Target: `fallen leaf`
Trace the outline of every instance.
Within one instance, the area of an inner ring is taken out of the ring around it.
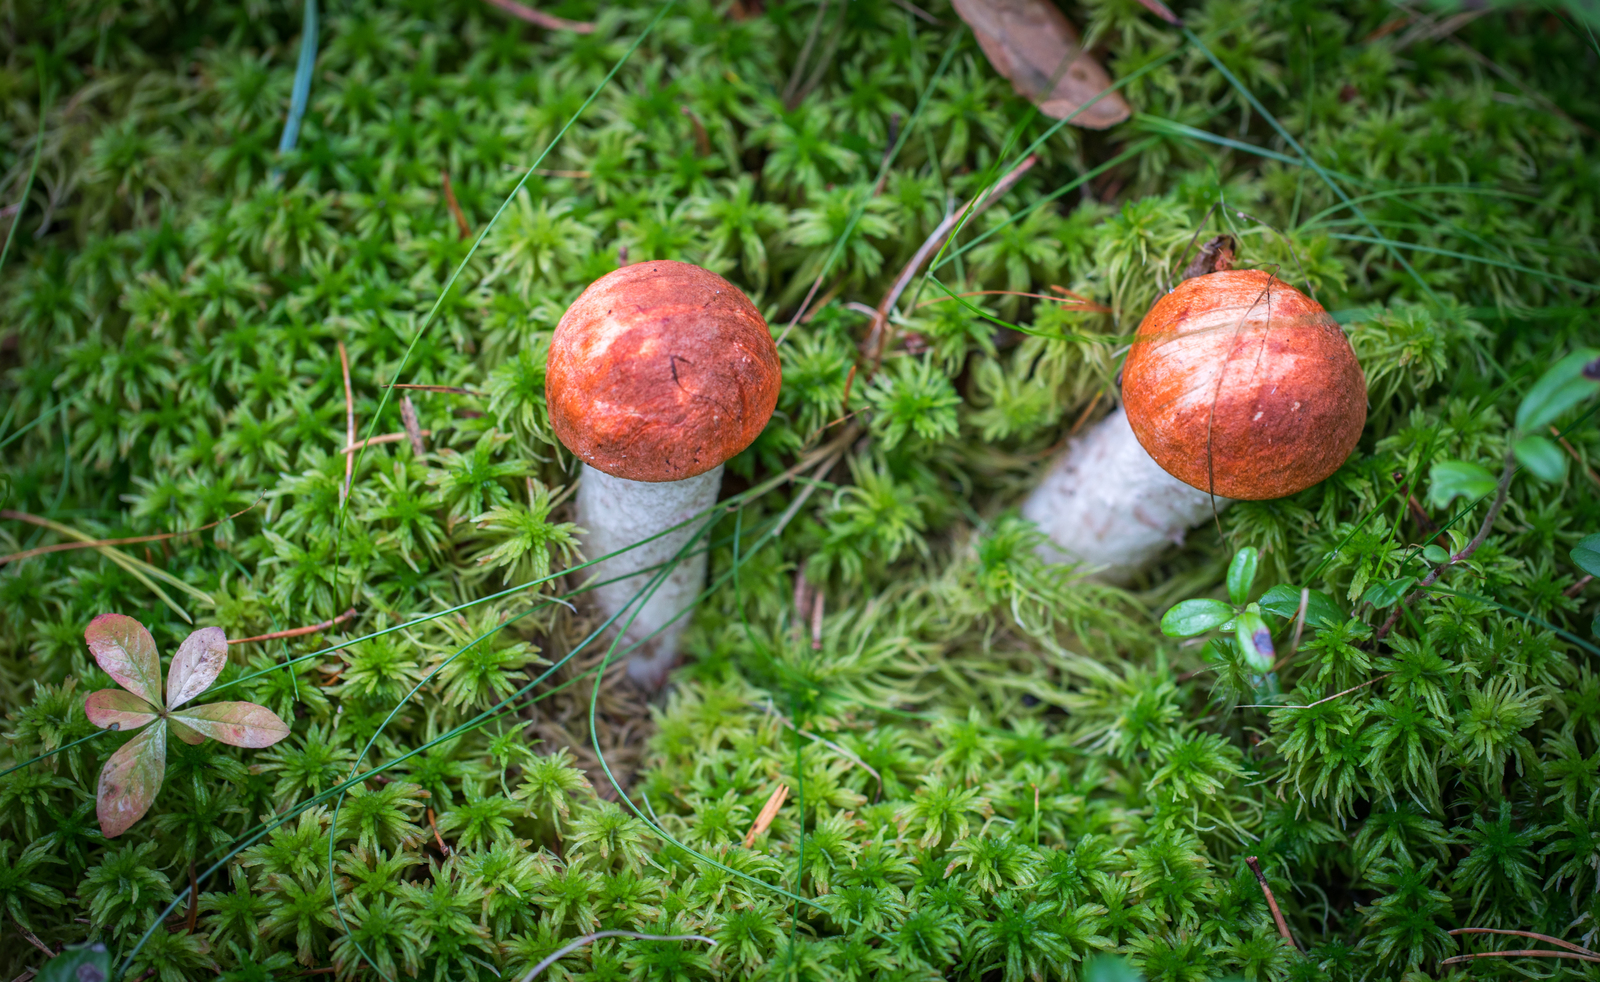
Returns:
[[[1118,92],[1105,92],[1113,84],[1107,72],[1080,46],[1078,32],[1049,0],[952,0],[957,13],[971,29],[991,64],[1021,95],[1036,103],[1043,114],[1061,120],[1082,108],[1071,122],[1085,128],[1104,129],[1129,119],[1132,110]]]
[[[119,836],[146,814],[161,786],[165,769],[166,727],[158,725],[147,728],[115,752],[101,771],[97,794],[97,814],[103,834],[108,838]]]

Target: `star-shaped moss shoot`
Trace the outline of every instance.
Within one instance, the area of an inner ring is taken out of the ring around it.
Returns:
[[[210,737],[233,746],[259,748],[271,746],[289,734],[289,727],[268,708],[250,702],[224,702],[181,708],[214,682],[227,662],[227,639],[221,627],[208,627],[192,632],[182,643],[170,663],[163,702],[160,661],[153,636],[135,618],[115,613],[96,616],[85,631],[86,642],[96,661],[123,689],[102,689],[87,696],[85,708],[89,720],[99,727],[124,731],[148,727],[110,756],[100,775],[96,809],[103,834],[109,839],[120,835],[146,814],[161,786],[166,764],[167,729],[192,746]]]

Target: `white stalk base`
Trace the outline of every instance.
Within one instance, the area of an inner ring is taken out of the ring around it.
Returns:
[[[1166,549],[1182,543],[1187,530],[1205,521],[1231,502],[1191,487],[1168,474],[1143,450],[1120,407],[1073,442],[1023,504],[1021,513],[1049,537],[1039,552],[1049,562],[1082,564],[1084,571],[1103,581],[1119,585],[1127,583]]]
[[[627,607],[612,626],[611,637],[633,618],[621,640],[624,648],[661,631],[634,651],[628,663],[628,676],[647,689],[658,689],[678,659],[678,640],[693,614],[679,613],[692,605],[705,584],[707,561],[704,541],[697,543],[698,553],[686,556],[658,586],[641,609],[634,599],[660,571],[646,569],[670,561],[710,519],[710,515],[585,569],[592,579],[600,582],[626,577],[597,587],[587,595],[606,618]],[[619,478],[585,465],[576,499],[577,523],[587,530],[581,549],[590,560],[633,546],[714,506],[718,497],[723,469],[721,465],[703,474],[676,482],[648,483]]]

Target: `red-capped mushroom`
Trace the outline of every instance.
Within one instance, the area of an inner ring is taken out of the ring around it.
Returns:
[[[592,283],[564,314],[553,335],[546,373],[547,404],[554,433],[584,464],[577,500],[577,522],[588,531],[583,550],[590,559],[634,547],[589,569],[605,584],[592,591],[599,608],[607,617],[626,607],[651,578],[643,570],[666,563],[688,543],[700,526],[696,522],[650,541],[643,541],[713,507],[718,496],[723,464],[755,440],[775,409],[782,375],[777,350],[764,319],[742,292],[717,274],[681,261],[649,261],[623,267]],[[677,639],[688,620],[684,613],[703,585],[706,563],[704,550],[681,561],[639,610],[623,640],[628,644],[653,636],[630,659],[629,676],[649,688],[659,687],[677,658]]]
[[[1123,405],[1070,449],[1025,503],[1023,511],[1052,539],[1051,558],[1084,563],[1112,582],[1125,582],[1191,528],[1234,499],[1270,499],[1294,494],[1327,478],[1343,464],[1357,444],[1366,419],[1366,381],[1347,338],[1318,303],[1264,270],[1232,269],[1233,240],[1225,236],[1208,243],[1189,276],[1154,304],[1141,324],[1121,374]]]

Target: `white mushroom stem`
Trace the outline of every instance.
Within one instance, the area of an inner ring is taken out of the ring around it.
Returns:
[[[1205,521],[1230,502],[1226,498],[1213,497],[1169,475],[1146,452],[1136,438],[1121,406],[1072,443],[1026,500],[1021,512],[1049,537],[1040,552],[1049,562],[1081,564],[1083,570],[1108,583],[1125,584],[1169,547],[1181,544],[1187,530]]]
[[[598,609],[607,618],[626,608],[613,625],[613,635],[627,625],[620,644],[624,648],[649,637],[629,658],[628,676],[648,689],[659,688],[678,659],[678,642],[692,615],[677,616],[693,604],[705,583],[708,556],[702,545],[692,546],[641,607],[634,598],[650,585],[662,565],[676,557],[711,518],[694,521],[657,538],[650,538],[712,508],[718,499],[723,466],[680,481],[653,483],[618,478],[585,464],[577,497],[577,523],[588,531],[582,546],[585,557],[592,560],[625,549],[629,550],[585,569],[600,585],[589,593]]]

